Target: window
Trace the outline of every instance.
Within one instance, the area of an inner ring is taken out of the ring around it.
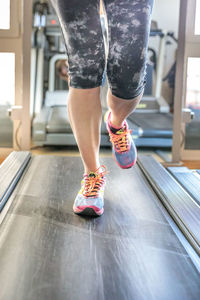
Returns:
[[[10,0],[1,0],[0,3],[0,29],[6,30],[10,29]]]
[[[2,53],[4,52],[0,53],[0,67],[1,65],[0,72],[0,105],[14,105],[15,93],[15,54],[13,53]]]
[[[187,81],[186,100],[186,106],[191,108],[192,109],[200,109],[200,58],[196,57],[188,57],[187,76]]]
[[[200,35],[200,0],[196,0],[196,7],[195,22],[195,35]]]

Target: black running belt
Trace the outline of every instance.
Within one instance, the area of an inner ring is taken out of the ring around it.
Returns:
[[[138,113],[134,112],[127,118],[136,124],[138,126],[144,129],[145,130],[153,129],[156,130],[168,131],[172,132],[173,118],[174,117],[170,114],[158,113]]]
[[[109,171],[105,193],[105,212],[100,218],[81,217],[73,213],[72,208],[75,197],[80,188],[83,171],[83,167],[79,157],[65,157],[37,156],[32,158],[28,169],[12,195],[12,204],[0,228],[0,280],[1,284],[0,295],[0,300],[25,300],[30,299],[39,300],[43,299],[54,300],[144,300],[163,299],[167,300],[176,299],[199,299],[200,291],[200,275],[173,230],[169,223],[167,215],[138,166],[125,170],[120,169],[111,157],[101,159],[102,164],[106,165]]]

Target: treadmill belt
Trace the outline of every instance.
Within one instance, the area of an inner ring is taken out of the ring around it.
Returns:
[[[13,195],[13,202],[0,228],[0,300],[142,300],[184,300],[199,299],[200,291],[200,275],[169,224],[162,210],[161,205],[138,166],[128,170],[122,170],[115,163],[112,158],[103,158],[102,161],[108,168],[107,182],[105,194],[105,212],[103,216],[98,218],[88,218],[75,215],[72,210],[73,201],[80,187],[83,171],[80,157],[37,156],[32,158],[27,170],[20,181]]]
[[[144,130],[154,129],[161,130],[165,130],[167,131],[172,130],[173,122],[173,118],[172,114],[160,113],[133,113],[127,118],[130,120],[135,123],[138,127],[140,127]]]

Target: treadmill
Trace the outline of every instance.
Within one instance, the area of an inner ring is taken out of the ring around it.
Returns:
[[[169,148],[173,147],[172,146],[173,120],[173,115],[174,114],[170,113],[169,105],[163,97],[161,93],[165,51],[165,46],[169,37],[174,41],[177,42],[176,38],[174,36],[173,32],[168,32],[165,30],[158,29],[157,23],[154,21],[152,21],[150,35],[150,37],[159,37],[160,41],[158,54],[158,58],[157,58],[154,50],[150,48],[148,49],[153,52],[154,62],[155,66],[153,68],[151,64],[147,63],[147,83],[144,90],[144,94],[142,99],[137,108],[128,118],[129,121],[133,128],[133,134],[135,138],[136,145],[139,147]],[[155,70],[155,84],[154,93],[152,88],[153,84],[153,79],[152,79],[154,72]],[[149,82],[151,83],[149,87]]]
[[[13,124],[11,119],[9,118],[8,111],[11,107],[10,105],[0,105],[0,147],[5,147],[12,148],[13,146]]]
[[[135,144],[139,147],[144,147],[165,148],[171,148],[172,146],[173,119],[173,115],[170,113],[152,112],[151,113],[143,112],[138,113],[137,110],[128,117],[131,128],[133,128],[133,135],[135,138]]]
[[[200,233],[199,229],[200,219],[200,207],[168,171],[151,156],[140,155],[138,162],[133,168],[125,170],[120,169],[110,157],[101,157],[102,162],[108,167],[107,186],[105,190],[105,213],[100,217],[95,218],[79,216],[73,213],[72,208],[74,198],[80,187],[81,176],[83,171],[80,157],[40,156],[33,156],[28,152],[12,152],[0,167],[1,184],[0,189],[0,267],[0,300],[7,300],[111,300],[199,300],[200,294]]]
[[[46,4],[43,4],[44,7],[43,18],[38,18],[37,6],[35,6],[33,21],[33,45],[31,58],[32,64],[32,103],[33,109],[32,136],[34,145],[38,146],[53,145],[77,145],[68,120],[66,104],[68,91],[68,87],[66,82],[62,81],[56,76],[55,67],[57,61],[67,59],[65,48],[63,41],[58,19],[49,3],[49,14],[46,10]],[[161,94],[162,79],[166,39],[170,34],[164,30],[158,29],[157,23],[152,20],[150,35],[153,38],[159,38],[159,49],[157,58],[154,49],[148,49],[154,52],[156,69],[155,96],[152,92],[153,86],[154,69],[151,63],[147,63],[147,82],[142,100],[134,113],[129,116],[127,120],[137,147],[153,147],[160,148],[172,146],[172,129],[173,117],[169,110],[169,106]],[[104,114],[107,111],[106,98],[108,86],[108,80],[105,75],[105,82],[101,87],[101,100]],[[110,147],[109,137],[104,122],[102,122],[101,133],[101,146]],[[107,44],[108,38],[106,28],[106,23],[103,15],[101,18],[102,29],[106,52],[108,51]]]
[[[32,81],[31,95],[32,121],[32,139],[35,146],[45,146],[49,145],[54,146],[64,146],[68,145],[72,146],[76,146],[76,142],[71,128],[67,112],[67,102],[69,90],[67,82],[59,78],[56,73],[56,63],[60,60],[67,60],[66,50],[63,41],[59,22],[57,16],[52,12],[48,14],[44,14],[44,18],[37,19],[38,13],[36,9],[34,15],[33,38],[31,58]],[[107,110],[106,99],[108,84],[105,71],[100,89],[100,97],[103,115],[102,115],[101,138],[101,146],[110,147],[110,140],[103,117]],[[101,21],[103,36],[104,40],[106,38],[105,19],[101,16]],[[46,4],[43,2],[44,10],[46,13]],[[50,5],[48,7],[52,9]]]

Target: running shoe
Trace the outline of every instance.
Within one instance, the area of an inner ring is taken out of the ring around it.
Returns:
[[[116,162],[121,168],[126,169],[130,168],[134,165],[135,165],[137,158],[137,150],[131,135],[132,131],[128,129],[128,125],[126,121],[127,120],[124,120],[123,125],[124,126],[115,133],[112,132],[109,125],[110,124],[111,112],[107,112],[104,119],[106,124],[107,129],[110,137],[110,140],[112,144],[112,150],[113,156]]]
[[[104,189],[106,181],[105,180],[105,175],[107,172],[106,166],[102,165],[95,172],[91,172],[88,174],[84,174],[83,179],[81,182],[81,188],[75,199],[73,207],[73,211],[77,214],[93,216],[99,216],[103,214],[104,210]]]

